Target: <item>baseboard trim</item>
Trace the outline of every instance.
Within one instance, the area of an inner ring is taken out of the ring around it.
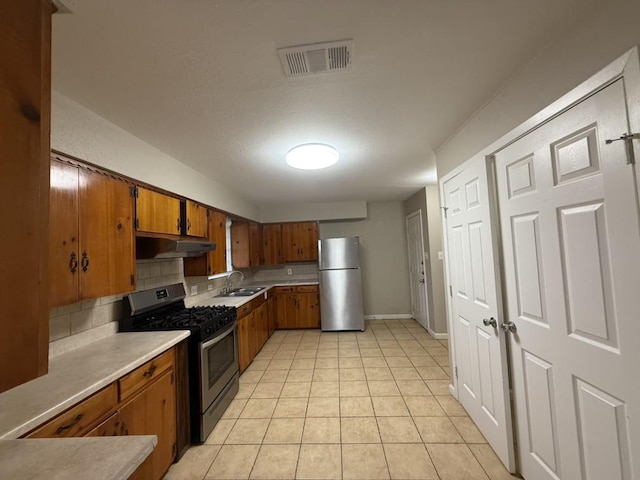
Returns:
[[[457,400],[458,400],[457,393],[455,388],[453,384],[449,384],[449,390],[451,395]]]
[[[427,328],[428,331],[430,335],[439,340],[448,340],[448,333],[437,333],[432,330],[433,329]]]
[[[410,319],[414,317],[410,314],[383,314],[381,315],[366,315],[363,317],[367,320],[378,320],[399,319]]]

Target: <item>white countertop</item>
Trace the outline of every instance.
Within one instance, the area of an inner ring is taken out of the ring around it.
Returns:
[[[75,350],[57,356],[50,360],[48,374],[33,380],[0,394],[0,439],[15,439],[35,428],[141,365],[175,345],[190,335],[190,331],[165,331],[161,332],[146,332],[118,333]]]
[[[87,438],[0,440],[0,479],[61,480],[91,478],[91,480],[126,480],[149,455],[157,443],[157,436],[144,436],[101,437]]]
[[[286,280],[256,281],[252,280],[239,286],[242,287],[265,287],[265,289],[251,296],[230,297],[226,296],[218,296],[212,295],[199,300],[197,303],[198,306],[207,306],[222,305],[233,306],[237,308],[266,293],[273,287],[284,286],[318,285],[319,281],[317,276],[306,278],[299,278],[291,280]]]

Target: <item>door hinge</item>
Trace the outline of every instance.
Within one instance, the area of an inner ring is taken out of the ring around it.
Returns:
[[[136,275],[132,274],[130,276],[130,283],[133,287],[135,284],[135,276]]]
[[[137,218],[135,218],[134,225],[136,230],[139,229],[139,219]]]
[[[172,452],[174,459],[177,454],[177,447],[176,443],[173,443],[172,448]]]
[[[454,367],[455,376],[456,380],[458,377],[458,370],[457,366]]]
[[[640,139],[640,133],[634,133],[628,134],[626,133],[615,139],[608,139],[604,141],[608,145],[614,142],[619,141],[623,141],[625,145],[625,148],[627,156],[627,164],[631,165],[635,164],[635,159],[633,147],[633,139]]]
[[[452,291],[452,287],[453,286],[449,285],[449,295],[452,297],[453,296]]]
[[[447,218],[447,213],[448,207],[444,206],[442,207],[440,207],[443,212],[445,218]]]
[[[173,385],[175,380],[174,375],[174,373],[171,373],[171,385]]]
[[[130,186],[130,197],[134,198],[138,198],[138,188],[135,186]]]

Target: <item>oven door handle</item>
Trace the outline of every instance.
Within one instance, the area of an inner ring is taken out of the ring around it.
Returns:
[[[202,344],[201,345],[201,350],[204,351],[215,344],[219,342],[223,339],[228,335],[234,331],[237,325],[237,321],[234,321],[234,322],[231,327],[230,327],[226,330],[218,335],[214,338]]]

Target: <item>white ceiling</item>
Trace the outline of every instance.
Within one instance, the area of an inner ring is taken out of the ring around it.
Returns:
[[[178,160],[241,193],[257,204],[359,200],[404,200],[422,186],[436,182],[434,152],[451,135],[520,68],[559,33],[559,29],[590,2],[583,0],[256,0],[62,0],[74,13],[53,16],[53,88]],[[285,79],[277,53],[279,47],[354,38],[353,66],[351,71],[296,79]],[[336,166],[320,171],[294,171],[283,162],[287,150],[304,142],[328,143],[338,148],[342,158]]]

